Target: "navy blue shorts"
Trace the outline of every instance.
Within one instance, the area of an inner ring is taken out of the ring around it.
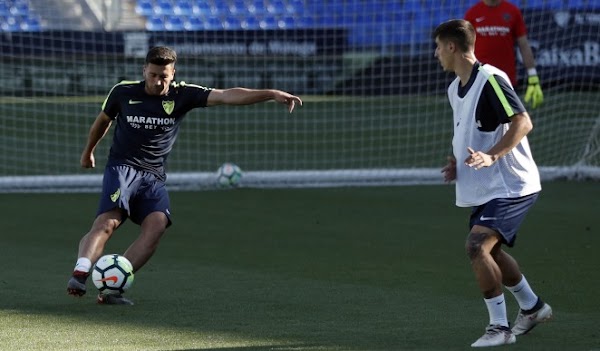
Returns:
[[[121,165],[117,166],[106,166],[104,174],[102,192],[97,215],[110,211],[117,207],[123,210],[126,214],[123,221],[129,218],[135,223],[140,225],[147,215],[157,211],[165,213],[168,219],[168,226],[171,226],[170,199],[164,182],[158,179],[154,174],[144,171],[140,171],[128,166]]]
[[[504,243],[511,248],[514,244],[516,239],[516,235],[528,211],[538,198],[539,193],[532,194],[517,198],[504,198],[492,200],[485,204],[478,206],[472,208],[472,212],[470,218],[470,229],[475,225],[478,225],[490,228],[501,234]]]

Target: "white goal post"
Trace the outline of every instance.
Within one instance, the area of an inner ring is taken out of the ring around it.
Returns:
[[[442,71],[433,55],[430,31],[444,19],[462,17],[466,8],[476,1],[327,1],[265,0],[263,11],[252,9],[258,27],[232,28],[229,16],[219,15],[223,29],[169,30],[145,30],[144,19],[135,13],[134,1],[112,0],[126,12],[115,18],[138,19],[141,27],[119,31],[119,24],[91,30],[60,26],[62,20],[50,17],[57,12],[35,7],[55,2],[30,1],[30,10],[39,14],[45,27],[40,31],[2,32],[0,70],[7,83],[0,86],[0,192],[87,192],[100,190],[102,173],[112,138],[112,129],[95,152],[97,168],[83,171],[78,162],[90,127],[108,91],[120,80],[140,80],[144,53],[153,45],[170,45],[179,52],[176,80],[212,87],[278,88],[298,95],[306,102],[291,115],[280,105],[269,103],[240,107],[222,106],[190,111],[184,122],[167,166],[169,189],[182,190],[216,189],[216,170],[224,162],[234,162],[243,169],[242,187],[295,187],[390,186],[410,184],[442,184],[441,170],[450,151],[451,113],[444,89],[453,78]],[[534,125],[529,141],[543,179],[600,179],[600,8],[588,7],[528,7],[521,3],[545,96],[544,105],[530,112]],[[213,21],[204,13],[189,13],[183,20]],[[272,9],[277,2],[285,4],[280,13]],[[521,80],[525,75],[522,63],[518,63]],[[267,15],[275,16],[275,23],[266,22]]]

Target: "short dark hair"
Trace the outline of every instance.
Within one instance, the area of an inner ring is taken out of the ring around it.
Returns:
[[[442,23],[436,27],[432,35],[434,40],[437,38],[441,41],[455,43],[462,52],[468,52],[474,48],[476,38],[475,29],[471,23],[462,19],[453,19]]]
[[[176,52],[172,49],[168,47],[164,46],[158,46],[150,49],[146,55],[145,64],[152,64],[164,66],[170,64],[174,64],[177,60],[177,56]]]

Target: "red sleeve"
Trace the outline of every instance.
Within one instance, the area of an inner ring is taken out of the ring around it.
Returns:
[[[515,39],[516,38],[517,38],[527,35],[527,33],[526,26],[521,12],[515,5],[514,9],[514,13],[513,15],[515,19],[513,31]]]

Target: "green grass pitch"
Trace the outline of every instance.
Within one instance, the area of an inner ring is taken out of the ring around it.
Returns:
[[[136,302],[135,307],[95,305],[93,285],[88,283],[89,294],[79,299],[66,296],[66,282],[75,261],[78,242],[93,220],[97,201],[97,194],[1,194],[0,206],[3,219],[0,250],[0,350],[229,350],[244,351],[267,350],[465,350],[483,332],[488,316],[464,251],[468,210],[453,207],[454,195],[452,186],[426,186],[418,187],[275,190],[241,189],[232,191],[172,192],[173,226],[167,232],[154,258],[138,274],[128,296]],[[590,182],[545,182],[543,193],[524,224],[515,248],[511,250],[536,291],[554,307],[555,319],[521,338],[506,350],[600,350],[600,305],[597,300],[600,235],[598,183]],[[123,252],[139,229],[128,221],[111,239],[105,253]],[[510,320],[514,318],[518,307],[511,295],[506,294]]]

